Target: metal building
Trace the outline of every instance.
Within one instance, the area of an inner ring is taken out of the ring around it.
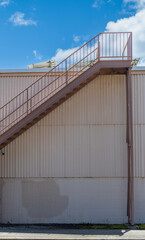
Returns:
[[[103,33],[96,36],[61,63],[47,73],[45,69],[11,70],[0,71],[0,146],[1,150],[0,163],[0,223],[7,223],[125,223],[129,221],[132,224],[145,222],[145,210],[144,206],[145,196],[144,186],[145,186],[144,142],[145,131],[144,127],[145,119],[144,105],[145,101],[145,69],[136,67],[131,70],[132,50],[131,46],[132,40],[132,33]]]

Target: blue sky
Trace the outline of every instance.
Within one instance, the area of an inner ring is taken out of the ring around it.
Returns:
[[[142,48],[145,44],[145,0],[75,0],[0,0],[0,69],[9,68],[27,68],[27,65],[48,60],[54,57],[59,62],[76,48],[100,32],[106,31],[133,31],[134,39],[134,57],[141,57],[140,65],[144,65],[145,49],[143,52]]]

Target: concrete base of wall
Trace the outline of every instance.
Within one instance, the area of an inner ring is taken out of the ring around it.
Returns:
[[[127,194],[127,178],[46,178],[16,179],[0,179],[0,219],[1,223],[18,223],[16,224],[24,223],[31,224],[40,223],[44,224],[51,223],[100,223],[107,224],[111,223],[118,224],[127,222],[126,210]],[[145,191],[141,190],[145,188],[145,179],[135,179],[135,223],[141,223],[145,222],[145,210],[144,206],[145,198]]]

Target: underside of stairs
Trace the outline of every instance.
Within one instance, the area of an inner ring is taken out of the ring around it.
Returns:
[[[132,37],[131,33],[101,33],[93,38],[47,73],[2,107],[0,109],[0,150],[29,128],[70,97],[91,81],[97,76],[103,74],[127,74],[127,69],[131,67],[132,53]]]

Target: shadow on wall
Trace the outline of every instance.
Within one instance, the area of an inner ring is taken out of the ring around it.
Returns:
[[[57,216],[58,216],[64,212],[68,205],[68,197],[66,196],[62,196],[60,193],[59,188],[56,182],[52,179],[47,179],[49,180],[38,180],[40,181],[34,180],[26,180],[22,181],[22,201],[23,207],[25,207],[26,208],[28,213],[31,218],[51,218]]]

